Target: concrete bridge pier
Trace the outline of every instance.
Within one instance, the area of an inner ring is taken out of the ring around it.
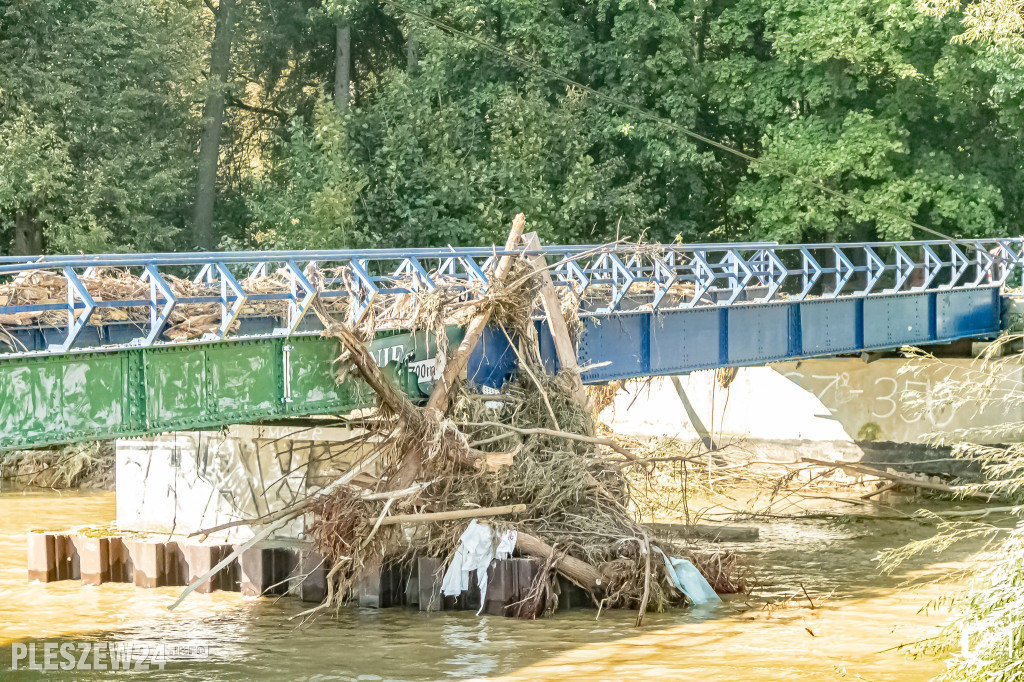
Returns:
[[[643,438],[671,436],[686,441],[709,438],[719,447],[731,446],[754,459],[796,463],[802,458],[892,465],[900,462],[918,472],[931,475],[956,476],[968,470],[966,462],[949,458],[949,443],[958,439],[990,444],[1020,442],[1022,434],[1014,427],[1024,419],[1024,405],[968,403],[957,410],[932,398],[945,381],[964,381],[978,360],[969,358],[944,358],[911,367],[905,358],[885,358],[867,362],[858,358],[834,358],[781,362],[765,367],[740,368],[730,375],[728,371],[704,370],[676,378],[656,377],[638,399],[634,392],[620,394],[601,416],[616,432]],[[1004,389],[1013,390],[1020,384],[1022,368],[1018,366],[1002,379]]]

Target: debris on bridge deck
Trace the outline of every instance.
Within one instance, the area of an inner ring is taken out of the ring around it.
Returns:
[[[514,530],[516,557],[491,562],[492,589],[476,607],[524,617],[540,617],[557,607],[569,581],[599,608],[635,608],[642,612],[686,603],[687,599],[664,557],[693,562],[719,593],[744,590],[742,573],[728,550],[703,555],[672,542],[653,538],[628,510],[630,491],[626,465],[636,459],[612,439],[599,437],[577,372],[548,373],[542,364],[531,319],[543,304],[537,290],[545,284],[527,256],[506,254],[493,262],[487,293],[468,303],[463,291],[442,287],[394,303],[395,309],[374,310],[357,329],[333,317],[330,310],[315,310],[325,325],[325,335],[339,340],[338,381],[354,375],[367,384],[377,398],[377,409],[362,420],[364,457],[342,476],[287,508],[249,522],[257,534],[219,562],[225,566],[289,520],[306,514],[308,535],[327,568],[324,602],[303,614],[310,617],[353,599],[370,606],[394,603],[396,570],[409,584],[414,571],[421,595],[426,582],[438,583],[473,518],[496,537]],[[376,363],[365,346],[376,330],[373,321],[402,319],[407,329],[435,334],[442,349],[446,326],[455,320],[467,330],[459,347],[450,349],[426,406],[416,406]],[[505,330],[519,357],[519,371],[498,396],[482,393],[461,379],[468,358],[488,324]],[[505,250],[520,250],[524,218],[518,216]],[[577,309],[577,303],[548,298],[547,314],[562,316],[562,308]],[[217,565],[183,591],[182,599],[203,580],[215,576]]]
[[[306,614],[314,615],[352,599],[368,604],[406,603],[395,582],[417,583],[428,607],[439,597],[433,593],[473,518],[498,534],[515,530],[515,556],[492,562],[494,597],[489,590],[476,607],[522,617],[539,617],[583,595],[598,608],[633,608],[643,612],[687,603],[676,569],[693,564],[718,593],[744,590],[744,573],[730,550],[697,550],[640,524],[629,508],[637,458],[612,438],[596,434],[593,413],[602,389],[583,389],[575,349],[579,332],[580,292],[572,287],[553,288],[545,268],[556,267],[537,255],[537,235],[523,237],[524,217],[519,215],[504,250],[484,268],[485,280],[448,279],[441,273],[431,273],[431,287],[417,287],[417,273],[395,274],[410,293],[363,299],[358,296],[313,299],[310,310],[339,347],[335,367],[339,384],[354,377],[372,390],[377,408],[354,419],[365,430],[353,440],[364,457],[334,481],[263,517],[236,521],[253,529],[254,537],[237,545],[172,540],[159,545],[110,537],[86,547],[57,533],[32,538],[32,570],[39,576],[69,578],[73,554],[91,566],[103,564],[97,553],[125,555],[135,564],[131,579],[122,568],[90,571],[90,580],[132,580],[141,585],[187,584],[178,603],[190,593],[239,583],[233,576],[253,562],[305,567],[307,550],[323,559],[307,572],[323,587],[322,602]],[[367,350],[367,342],[383,329],[401,329],[431,336],[445,362],[438,364],[433,390],[424,406],[416,405]],[[82,275],[94,299],[139,300],[139,307],[96,308],[89,324],[121,320],[146,321],[156,310],[144,302],[151,286],[124,272],[94,270]],[[464,381],[467,362],[486,329],[502,331],[517,356],[518,371],[497,396]],[[1,286],[0,305],[47,304],[68,296],[66,278],[36,271]],[[174,307],[162,333],[171,339],[197,338],[222,322],[218,302]],[[289,559],[268,559],[266,540],[287,523],[304,517],[311,546]],[[534,318],[547,316],[562,370],[552,375],[542,359]],[[163,277],[173,296],[211,297],[226,284]],[[255,274],[245,282],[246,293],[287,290],[291,274]],[[2,317],[0,325],[43,323],[64,312],[51,309]],[[248,311],[288,317],[286,299],[268,298],[246,303],[267,308]],[[301,274],[318,290],[339,273],[323,273],[312,261]],[[662,295],[692,297],[693,283],[678,282]],[[466,330],[457,348],[449,348],[447,329],[454,325]],[[591,297],[602,288],[598,283],[588,289]]]

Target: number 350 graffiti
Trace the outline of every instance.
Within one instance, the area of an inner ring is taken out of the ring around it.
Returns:
[[[930,378],[918,379],[903,377],[877,377],[869,384],[869,379],[860,384],[864,388],[856,388],[850,384],[850,375],[845,372],[833,374],[807,376],[800,372],[789,372],[784,375],[799,386],[812,392],[827,407],[833,412],[845,404],[860,401],[868,401],[871,414],[874,418],[885,419],[897,416],[906,424],[914,424],[925,418],[933,427],[944,427],[952,421],[955,412],[948,406],[937,405],[932,402],[932,382]],[[907,405],[900,399],[908,393],[924,396],[923,404]]]

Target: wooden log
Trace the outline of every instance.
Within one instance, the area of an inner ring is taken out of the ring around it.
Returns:
[[[903,486],[943,492],[968,498],[991,501],[993,496],[988,494],[971,492],[952,486],[920,480],[911,477],[893,474],[883,470],[856,463],[834,462],[804,457],[801,462],[817,466],[841,469],[845,471],[859,474],[873,476],[891,481]]]
[[[346,360],[354,366],[359,375],[369,386],[382,404],[399,417],[409,419],[415,412],[416,408],[406,395],[399,390],[385,375],[379,367],[363,341],[353,330],[344,325],[334,325],[322,332],[326,336],[336,338],[348,354]]]
[[[622,455],[632,463],[641,463],[645,461],[640,459],[617,443],[613,439],[588,436],[581,434],[539,427],[529,428],[519,427],[498,422],[487,421],[483,422],[466,422],[465,426],[489,426],[503,428],[524,435],[545,435],[590,443],[607,447]]]
[[[895,482],[889,482],[870,492],[859,497],[862,500],[867,500],[884,493],[897,487],[899,485]]]
[[[452,356],[448,358],[440,379],[436,382],[426,407],[434,409],[442,414],[446,413],[450,405],[451,393],[460,377],[466,368],[470,355],[479,342],[491,316],[491,307],[484,304],[470,322],[463,340]],[[408,487],[418,478],[423,464],[424,454],[420,448],[414,448],[405,458],[400,469],[391,481],[391,488],[402,489]],[[506,255],[499,258],[494,270],[490,277],[490,287],[501,286],[512,266],[514,257]],[[506,250],[512,250],[519,244],[525,223],[525,216],[520,213],[515,218],[506,245]],[[414,407],[414,412],[403,412],[412,420],[420,417]],[[368,374],[372,374],[376,369],[375,362],[371,362],[372,368],[365,368]],[[475,464],[470,457],[464,457],[470,465]],[[364,347],[363,351],[364,357],[371,357]],[[411,405],[407,398],[404,403]],[[360,372],[364,369],[361,365]]]
[[[540,284],[539,292],[553,340],[559,364],[561,368],[572,372],[572,391],[578,402],[589,409],[589,401],[581,380],[576,351],[561,308],[561,302],[555,289],[544,255],[536,254],[529,257],[530,262],[534,269],[535,275]],[[532,232],[523,236],[524,245],[527,250],[539,250],[541,245],[537,232]]]
[[[512,466],[514,459],[514,452],[495,452],[491,453],[480,453],[484,456],[478,461],[488,471],[495,471],[504,466]]]
[[[378,517],[374,522],[382,525],[411,524],[421,524],[441,521],[494,516],[509,514],[520,513],[526,510],[527,504],[514,504],[497,507],[485,508],[477,508],[439,512],[415,514],[409,514]]]
[[[435,386],[426,406],[437,410],[443,414],[447,412],[450,402],[450,395],[467,366],[470,355],[479,342],[491,316],[491,306],[484,305],[469,323],[463,340],[447,363],[440,379]],[[490,287],[501,287],[515,260],[514,256],[506,255],[499,258],[494,270],[490,277]],[[521,213],[514,218],[505,249],[511,251],[519,245],[525,224],[525,215]]]
[[[653,534],[660,537],[682,537],[688,539],[695,539],[726,542],[749,542],[759,540],[759,529],[755,527],[724,526],[701,524],[652,523],[642,524]]]
[[[568,555],[564,555],[558,563],[557,571],[577,585],[592,592],[601,592],[609,580],[597,567]],[[550,559],[554,553],[554,549],[542,540],[525,532],[519,531],[517,535],[517,549],[524,554],[546,560]]]

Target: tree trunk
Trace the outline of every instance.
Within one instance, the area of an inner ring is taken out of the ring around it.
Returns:
[[[341,114],[347,114],[351,98],[351,33],[350,24],[346,18],[337,24],[336,33],[336,65],[334,89],[334,98],[336,107]]]
[[[407,27],[406,44],[407,70],[410,74],[417,69],[418,65],[419,50],[418,41],[411,26]]]
[[[598,568],[588,563],[566,554],[559,562],[556,570],[578,586],[595,593],[602,593],[609,583],[609,578]],[[523,531],[518,531],[516,548],[523,554],[546,561],[550,560],[555,549],[542,540]]]
[[[202,249],[209,250],[215,248],[218,241],[214,233],[213,218],[220,144],[225,108],[227,87],[230,68],[230,58],[233,28],[235,0],[220,0],[216,16],[215,32],[211,47],[209,90],[204,106],[198,163],[197,184],[193,224],[193,237],[195,245]]]
[[[15,217],[14,255],[36,255],[42,253],[42,226],[30,210],[20,210]]]

